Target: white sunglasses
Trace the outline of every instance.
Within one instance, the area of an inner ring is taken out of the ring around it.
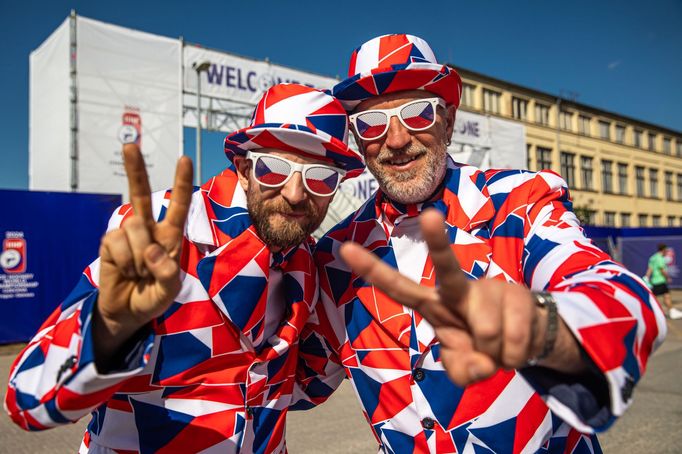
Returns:
[[[439,97],[414,100],[390,109],[378,109],[363,111],[349,116],[349,119],[359,137],[367,141],[379,139],[387,133],[389,126],[390,120],[393,116],[397,116],[399,120],[408,130],[415,131],[422,131],[432,127],[435,123],[437,106],[446,107],[446,103]]]
[[[321,164],[300,164],[272,154],[247,151],[246,158],[252,162],[252,173],[255,180],[260,184],[266,187],[273,188],[281,187],[287,183],[295,172],[301,172],[302,180],[306,190],[312,194],[325,197],[333,195],[337,190],[341,181],[346,174],[344,170]]]

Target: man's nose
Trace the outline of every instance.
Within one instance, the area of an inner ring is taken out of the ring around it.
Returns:
[[[412,138],[410,132],[400,121],[397,116],[393,116],[389,121],[389,125],[386,137],[385,144],[389,149],[401,149],[408,145]]]
[[[288,202],[292,206],[296,205],[303,201],[307,198],[307,193],[303,181],[301,173],[296,171],[281,189],[280,193]]]

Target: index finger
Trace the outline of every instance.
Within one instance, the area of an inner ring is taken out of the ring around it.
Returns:
[[[129,185],[129,195],[131,204],[135,215],[142,217],[146,225],[153,224],[154,220],[153,216],[151,200],[151,191],[148,176],[143,158],[138,145],[134,144],[125,144],[123,147],[124,165]]]
[[[169,207],[165,219],[169,224],[182,230],[186,221],[193,191],[192,176],[193,178],[193,168],[191,159],[183,155],[178,161],[176,168],[175,180],[171,194]]]
[[[458,307],[468,292],[469,283],[454,253],[450,247],[450,242],[444,230],[444,218],[436,209],[428,209],[422,214],[420,221],[424,239],[427,244],[437,278],[442,299],[446,306],[458,313],[462,313],[462,308]]]

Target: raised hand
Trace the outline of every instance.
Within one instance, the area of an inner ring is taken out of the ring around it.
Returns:
[[[529,290],[525,286],[489,279],[470,281],[461,270],[444,231],[444,218],[435,210],[426,210],[420,218],[423,237],[427,244],[437,277],[438,287],[432,288],[418,285],[356,243],[345,243],[340,249],[341,256],[354,272],[398,302],[417,311],[432,325],[441,344],[441,361],[453,381],[462,386],[490,376],[499,368],[520,368],[543,350],[546,325],[545,309],[537,307]],[[560,322],[559,335],[556,346],[562,350],[542,364],[567,372],[576,372],[583,368],[577,344],[564,324]]]
[[[168,210],[162,222],[155,222],[152,211],[150,186],[143,158],[137,145],[127,143],[123,149],[125,168],[129,185],[129,193],[133,214],[118,229],[108,232],[103,238],[100,245],[100,265],[99,294],[94,318],[93,333],[95,345],[95,355],[98,366],[105,364],[127,339],[148,322],[162,314],[170,305],[181,288],[179,259],[181,254],[184,228],[192,195],[192,164],[190,158],[182,157],[177,163],[175,179]]]

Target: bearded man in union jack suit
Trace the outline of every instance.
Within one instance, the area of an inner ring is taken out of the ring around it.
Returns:
[[[352,53],[348,78],[335,86],[332,92],[349,111],[351,127],[370,172],[377,178],[380,189],[361,208],[326,234],[316,246],[315,259],[320,268],[321,301],[317,306],[319,321],[316,334],[306,337],[304,348],[311,364],[331,376],[342,370],[352,382],[373,433],[384,452],[550,453],[601,452],[595,433],[606,429],[630,406],[634,386],[642,376],[650,353],[664,340],[666,328],[663,313],[643,282],[586,239],[573,211],[565,181],[552,171],[482,170],[454,162],[447,153],[461,94],[461,79],[454,69],[438,63],[429,45],[417,36],[387,35],[370,40]]]
[[[250,125],[227,136],[224,149],[237,170],[227,169],[200,187],[192,188],[192,163],[186,156],[178,161],[174,190],[151,193],[142,157],[136,145],[125,145],[124,152],[131,202],[114,212],[100,248],[100,257],[87,267],[78,285],[43,325],[12,366],[5,405],[13,421],[26,430],[41,430],[72,422],[93,413],[79,452],[164,452],[285,453],[285,418],[289,408],[313,406],[323,380],[312,382],[297,371],[299,338],[318,296],[317,271],[312,261],[310,233],[318,227],[341,180],[360,174],[365,166],[361,157],[347,146],[348,120],[344,107],[327,93],[296,84],[282,84],[267,90],[256,108]]]

